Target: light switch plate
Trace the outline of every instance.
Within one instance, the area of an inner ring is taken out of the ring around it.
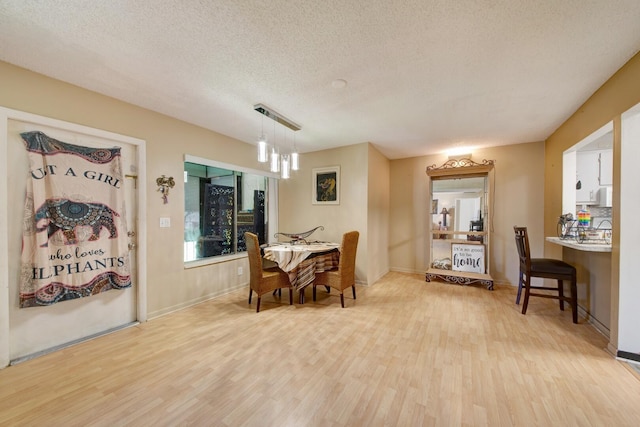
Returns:
[[[168,217],[161,217],[160,220],[160,226],[161,228],[165,228],[170,227],[170,218]]]

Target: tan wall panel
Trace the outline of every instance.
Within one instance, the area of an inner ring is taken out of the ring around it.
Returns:
[[[543,200],[544,143],[540,142],[494,147],[473,152],[472,160],[480,162],[484,159],[495,160],[494,176],[495,186],[491,189],[493,200],[492,206],[493,218],[490,224],[491,241],[490,272],[497,282],[517,284],[518,264],[514,240],[513,225],[523,225],[529,228],[533,254],[541,254],[543,245]],[[428,232],[429,210],[429,189],[426,167],[432,165],[440,166],[448,159],[442,154],[391,161],[390,266],[392,270],[425,273],[430,259],[430,249]]]
[[[368,185],[368,205],[367,214],[368,264],[369,270],[367,276],[368,284],[372,284],[389,271],[389,243],[390,183],[390,161],[379,152],[376,148],[369,144]]]
[[[640,102],[640,54],[636,54],[601,87],[545,141],[545,234],[552,235],[555,231],[557,218],[562,208],[562,153],[610,121],[614,121],[614,176],[613,231],[610,280],[611,299],[610,340],[609,349],[614,352],[617,348],[618,336],[619,258],[620,254],[619,242],[621,233],[626,232],[618,227],[620,204],[619,190],[620,184],[620,115]],[[545,247],[545,256],[562,257],[562,250],[559,246],[547,243]],[[585,260],[577,260],[582,264],[587,264],[588,255],[584,255]]]
[[[4,63],[0,61],[0,79],[2,86],[0,93],[0,105],[6,107],[139,138],[146,141],[147,182],[137,183],[147,186],[148,260],[148,313],[150,317],[180,308],[239,287],[248,282],[248,275],[237,276],[237,266],[243,265],[248,272],[246,259],[238,260],[186,270],[183,263],[183,228],[184,194],[182,183],[184,153],[256,169],[261,169],[255,160],[255,146],[238,141],[220,134],[53,79]],[[154,180],[162,174],[176,178],[176,187],[171,190],[168,205],[163,203]],[[171,227],[159,229],[159,217],[171,217]],[[20,200],[10,202],[22,204]]]
[[[307,153],[301,156],[301,169],[292,173],[292,179],[279,181],[279,231],[292,233],[304,231],[323,225],[324,230],[318,230],[309,237],[314,240],[341,242],[343,233],[353,230],[360,231],[356,264],[356,280],[361,283],[366,283],[368,270],[367,239],[368,154],[368,144],[364,143],[339,148]],[[312,204],[312,169],[340,165],[340,203],[336,205],[322,205]]]

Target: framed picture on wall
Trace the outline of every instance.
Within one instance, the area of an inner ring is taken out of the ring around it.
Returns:
[[[340,203],[340,166],[332,166],[330,167],[316,168],[312,169],[312,204],[321,204],[336,205]]]
[[[438,199],[433,199],[431,203],[431,213],[434,214],[438,214]]]

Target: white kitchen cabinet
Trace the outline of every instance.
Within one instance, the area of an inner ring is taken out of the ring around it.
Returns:
[[[613,172],[612,174],[613,165],[612,150],[608,149],[606,150],[597,150],[577,152],[576,159],[576,173],[577,177],[576,184],[576,204],[599,204],[600,187],[612,186]]]
[[[593,204],[598,203],[598,190],[600,186],[599,179],[599,151],[587,151],[583,152],[578,152],[576,156],[576,173],[577,177],[576,184],[576,204]]]
[[[599,152],[599,159],[598,163],[599,169],[599,186],[609,186],[613,184],[613,154],[612,150],[605,150]]]

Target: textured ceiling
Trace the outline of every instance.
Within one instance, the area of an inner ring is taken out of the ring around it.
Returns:
[[[457,147],[482,147],[544,140],[617,70],[640,49],[640,0],[331,0],[321,1],[251,0],[101,0],[0,0],[0,59],[10,63],[210,129],[253,144],[261,134],[262,116],[253,110],[253,104],[264,103],[303,127],[294,137],[302,153],[369,141],[390,159],[430,154]],[[276,124],[276,141],[291,145],[293,132]],[[265,131],[273,142],[274,121],[264,120]],[[338,78],[348,81],[345,88],[337,88],[331,83]]]

